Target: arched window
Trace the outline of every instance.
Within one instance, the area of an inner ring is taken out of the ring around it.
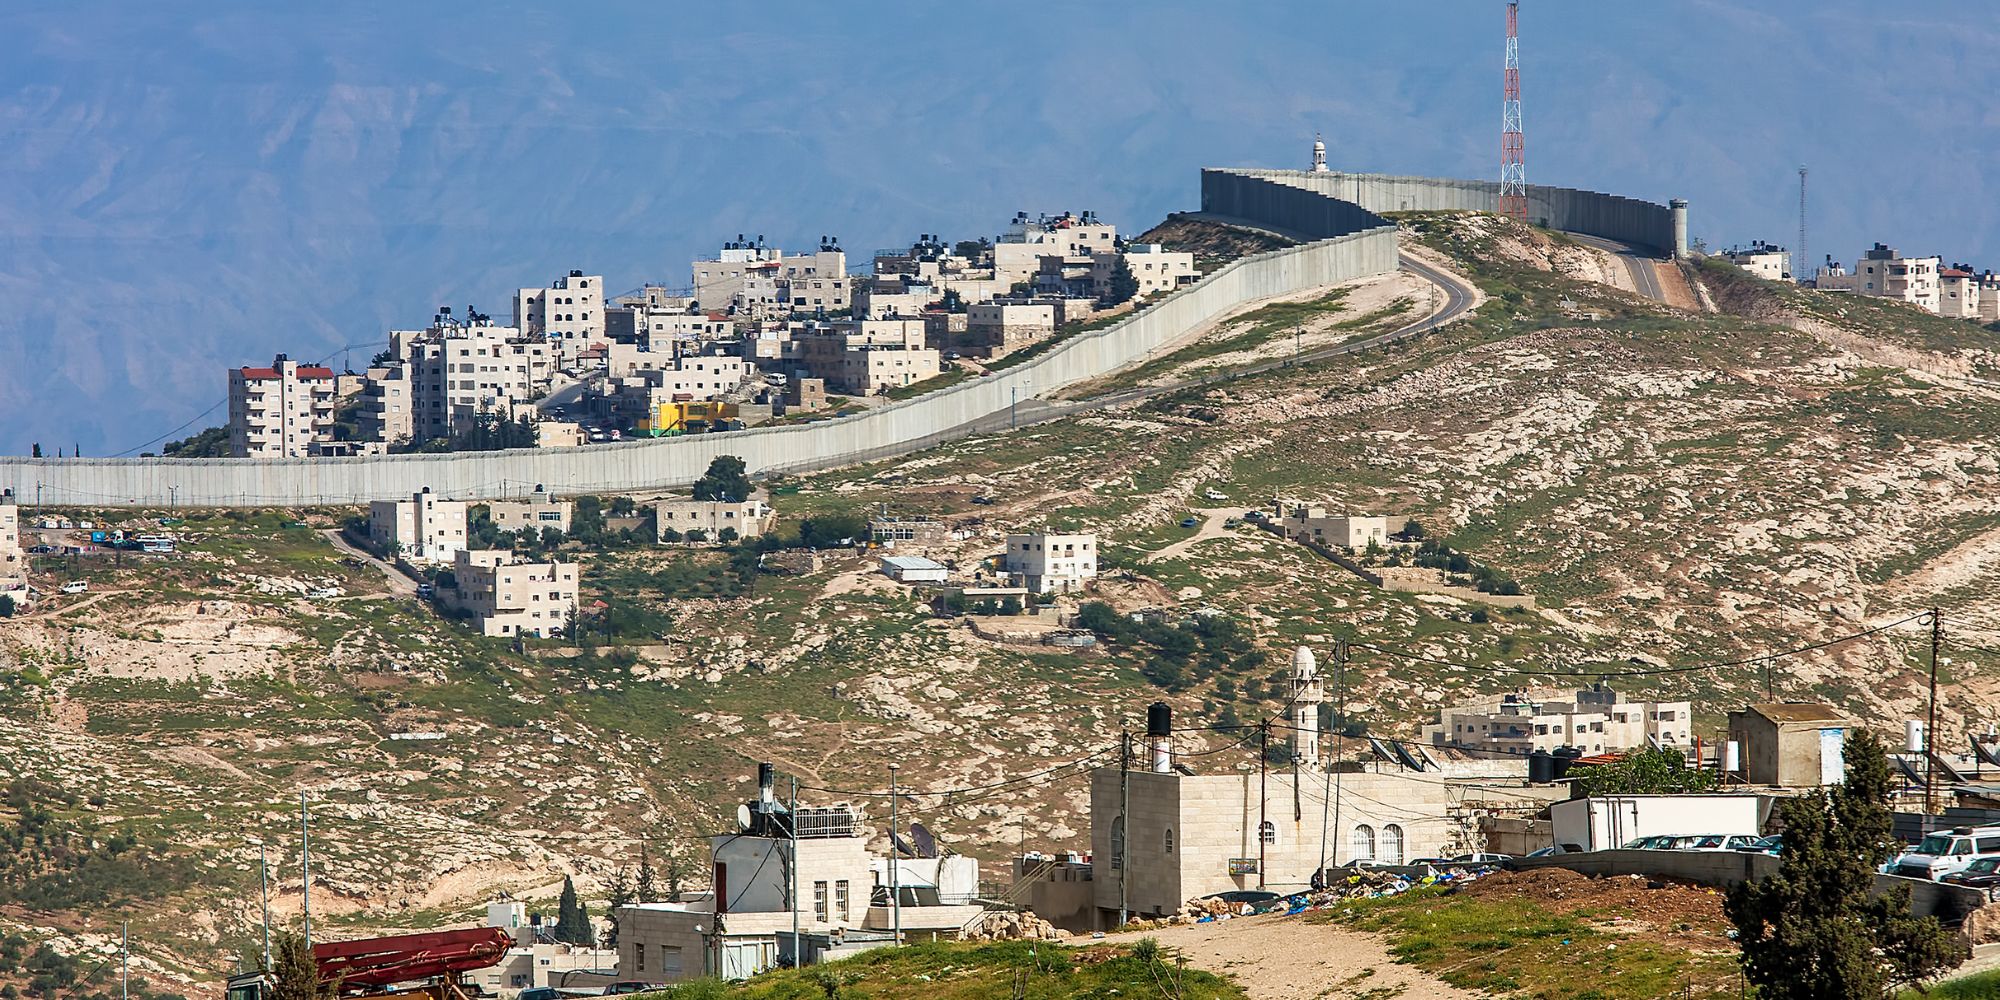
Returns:
[[[1375,835],[1373,829],[1365,824],[1356,826],[1351,837],[1351,852],[1353,860],[1373,860],[1375,856]]]
[[[1110,865],[1112,870],[1119,870],[1123,868],[1126,844],[1125,824],[1124,817],[1118,816],[1113,819],[1111,830],[1110,853]]]
[[[1265,845],[1274,845],[1278,844],[1276,825],[1269,820],[1259,823],[1259,841]]]
[[[1402,828],[1395,824],[1387,824],[1381,829],[1379,859],[1386,863],[1398,865],[1404,863],[1404,836]]]
[[[1164,829],[1163,840],[1163,848],[1165,854],[1170,855],[1174,854],[1174,833],[1171,827]]]

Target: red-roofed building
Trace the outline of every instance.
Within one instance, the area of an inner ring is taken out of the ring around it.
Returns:
[[[323,366],[299,364],[280,354],[269,367],[233,367],[228,374],[231,454],[236,457],[305,457],[313,453],[314,444],[332,441],[338,384],[334,372]]]
[[[1965,264],[1939,269],[1938,313],[1945,317],[1977,320],[1980,316],[1981,290],[1978,276]]]

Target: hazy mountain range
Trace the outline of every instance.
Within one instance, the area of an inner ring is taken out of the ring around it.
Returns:
[[[1393,9],[1355,3],[856,4],[598,4],[557,11],[509,4],[14,3],[0,13],[11,56],[0,67],[0,431],[0,452],[81,445],[86,455],[111,454],[223,421],[224,368],[280,353],[362,366],[392,327],[422,326],[438,304],[473,304],[504,318],[511,291],[581,267],[623,290],[648,280],[685,284],[689,259],[742,232],[795,248],[838,234],[855,260],[923,233],[992,235],[1014,210],[1092,209],[1130,229],[1196,203],[1200,165],[1303,166],[1314,130],[1325,131],[1336,168],[1475,176],[1497,173],[1502,3],[1448,0]],[[1756,238],[1795,242],[1797,165],[1812,165],[1812,253],[1850,260],[1873,239],[1984,266],[1997,266],[2000,34],[1983,5],[1943,3],[1896,13],[1858,2],[1616,4],[1528,0],[1522,45],[1530,180],[1693,200],[1696,233],[1715,247]]]

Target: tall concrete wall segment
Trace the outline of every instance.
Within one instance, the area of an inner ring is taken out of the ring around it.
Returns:
[[[1368,213],[1423,211],[1497,211],[1499,182],[1387,175],[1246,169],[1208,168],[1202,174],[1203,211],[1275,225],[1313,217],[1308,207],[1269,190],[1282,185],[1322,195]],[[1676,251],[1676,213],[1668,206],[1597,192],[1536,185],[1528,187],[1528,216],[1536,225],[1648,247],[1665,254]],[[1681,212],[1681,232],[1685,232],[1685,211]],[[1336,212],[1327,206],[1322,214]]]
[[[1391,271],[1399,265],[1395,229],[1373,216],[1301,191],[1285,203],[1304,214],[1319,213],[1313,231],[1328,239],[1238,260],[1115,326],[1073,338],[1037,358],[1002,372],[854,416],[799,426],[565,449],[323,459],[58,459],[0,458],[0,488],[11,488],[22,503],[91,506],[297,506],[349,504],[408,495],[427,486],[446,496],[468,499],[519,495],[540,484],[560,492],[609,492],[674,487],[691,483],[721,454],[741,456],[752,473],[819,469],[898,454],[964,434],[953,430],[1006,410],[1012,403],[1105,374],[1143,357],[1242,303]]]

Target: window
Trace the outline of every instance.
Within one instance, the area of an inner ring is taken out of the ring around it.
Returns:
[[[1126,839],[1124,818],[1120,816],[1113,819],[1111,830],[1111,870],[1122,870],[1125,856]]]
[[[835,907],[840,920],[844,922],[851,919],[850,901],[851,897],[850,884],[849,880],[840,880],[835,883]]]
[[[1356,826],[1351,837],[1351,852],[1354,860],[1373,860],[1375,856],[1375,837],[1373,829],[1369,825],[1364,824]]]
[[[1163,852],[1168,855],[1174,854],[1174,834],[1172,828],[1169,827],[1165,829],[1163,837]]]
[[[678,946],[661,945],[661,955],[660,972],[664,975],[677,976],[683,974],[682,959],[682,948]]]
[[[813,911],[815,919],[823,922],[828,920],[828,883],[824,881],[815,881],[813,887]]]
[[[1276,828],[1274,822],[1266,820],[1260,823],[1258,828],[1259,842],[1265,845],[1276,845],[1278,841]]]
[[[645,954],[646,950],[643,944],[635,947],[635,961],[636,971],[642,972],[646,970]]]
[[[1380,848],[1380,860],[1390,864],[1403,864],[1404,837],[1402,828],[1395,824],[1387,824],[1381,829]]]

